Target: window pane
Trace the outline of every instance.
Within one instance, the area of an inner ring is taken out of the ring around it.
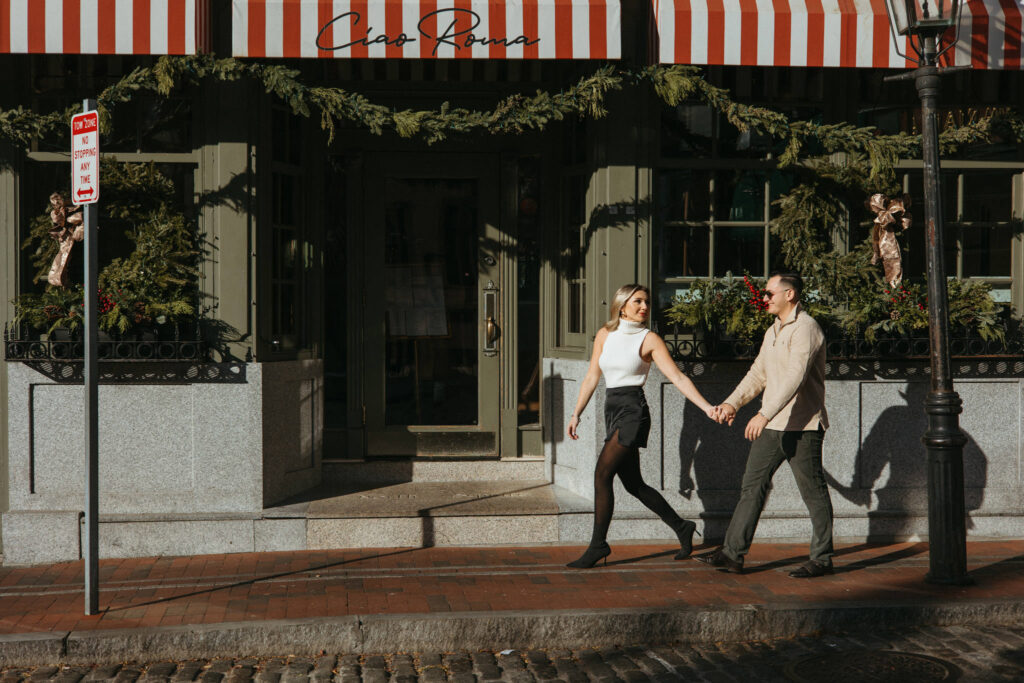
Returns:
[[[761,171],[735,171],[733,172],[720,172],[715,175],[715,219],[719,221],[764,221],[764,194],[766,174]]]
[[[179,153],[192,151],[192,111],[190,99],[164,98],[141,94],[130,100],[112,108],[111,113],[113,120],[112,133],[103,140],[104,152],[166,152]]]
[[[782,240],[775,235],[770,233],[769,236],[769,258],[768,271],[771,272],[779,270],[788,270],[782,254]]]
[[[769,209],[772,218],[777,217],[781,212],[779,207],[774,202],[792,190],[794,185],[795,179],[792,173],[774,170],[768,175],[769,187],[769,196],[771,203]]]
[[[294,164],[301,164],[302,144],[302,125],[303,119],[287,110],[275,107],[271,114],[273,161]]]
[[[582,285],[579,283],[568,283],[568,310],[567,331],[570,333],[580,333],[583,331],[581,323],[582,321]]]
[[[916,219],[910,230],[902,232],[898,238],[901,252],[903,272],[904,278],[923,278],[927,276],[927,259],[923,216],[920,216],[920,225]],[[944,234],[943,250],[945,255],[944,262],[945,275],[949,278],[957,274],[956,265],[958,226],[946,224]],[[882,267],[879,263],[878,267],[880,274]]]
[[[657,188],[658,215],[662,223],[669,221],[707,221],[710,217],[709,195],[710,191],[710,171],[678,170],[659,174]]]
[[[296,203],[297,179],[293,176],[282,174],[273,174],[273,219],[275,223],[292,226],[296,225]]]
[[[713,129],[715,113],[706,105],[681,104],[673,109],[664,108],[661,129],[661,151],[664,156],[672,158],[710,157],[712,150]]]
[[[919,224],[916,220],[915,225],[911,226],[910,230],[902,233],[898,240],[900,244],[904,277],[911,278],[923,278],[927,275],[923,219],[922,215]]]
[[[586,141],[586,120],[578,118],[569,120],[563,127],[562,148],[562,159],[564,164],[573,165],[585,163],[587,154]]]
[[[925,246],[926,219],[922,172],[916,171],[908,174],[908,193],[911,197],[910,212],[913,222],[909,230],[901,233],[899,240],[903,256],[903,267],[905,276],[912,277],[927,275],[927,258]],[[946,276],[955,276],[957,272],[956,259],[957,241],[957,229],[954,223],[956,216],[956,203],[958,188],[958,173],[954,171],[944,171],[940,173],[942,207],[945,230],[943,247],[944,251],[944,267]]]
[[[562,228],[559,232],[559,276],[564,285],[559,289],[563,298],[559,303],[559,314],[566,333],[571,334],[581,333],[584,329],[585,273],[585,261],[582,240],[586,224],[586,199],[587,181],[583,175],[573,175],[565,178],[563,189]],[[560,338],[560,343],[567,341]]]
[[[274,327],[272,331],[274,335],[293,335],[296,329],[295,320],[295,286],[288,284],[281,284],[274,287],[275,291],[274,302],[276,309],[274,313]]]
[[[962,232],[963,244],[963,277],[979,276],[1011,276],[1011,245],[1013,234],[1012,227],[1008,224],[994,227],[964,227]]]
[[[275,229],[276,240],[274,245],[273,262],[274,277],[289,280],[294,279],[296,275],[296,265],[298,246],[294,231],[289,229]]]
[[[1012,188],[1012,172],[978,172],[971,171],[965,172],[964,181],[963,221],[1007,221],[1011,220]],[[1003,248],[1009,248],[1008,241]]]
[[[274,107],[271,116],[271,127],[273,156],[274,160],[283,162],[287,161],[288,157],[287,149],[289,144],[288,135],[288,114],[284,110]]]
[[[718,227],[715,231],[715,257],[714,276],[724,276],[729,272],[736,276],[740,276],[745,272],[760,276],[764,276],[764,227],[724,228]]]
[[[658,243],[655,255],[659,279],[697,276],[704,277],[708,276],[708,256],[710,245],[709,229],[705,226],[677,226],[669,225],[661,228],[658,237]]]
[[[725,158],[747,158],[764,159],[775,145],[774,139],[770,136],[749,128],[745,131],[741,131],[726,120],[722,120],[719,126],[720,132],[718,143],[718,157]]]

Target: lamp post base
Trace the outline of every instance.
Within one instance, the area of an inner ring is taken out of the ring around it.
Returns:
[[[929,554],[930,570],[926,578],[929,583],[952,585],[966,585],[974,582],[966,573],[966,517],[964,495],[963,448],[967,439],[959,428],[958,417],[962,410],[962,401],[955,391],[933,391],[925,398],[925,408],[928,419],[928,429],[921,439],[927,450],[929,538]]]

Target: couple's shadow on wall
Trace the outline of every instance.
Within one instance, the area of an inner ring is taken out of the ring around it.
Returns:
[[[758,403],[750,404],[740,409],[732,426],[720,425],[709,420],[704,413],[688,400],[684,409],[683,424],[678,443],[680,463],[679,493],[689,500],[695,496],[699,500],[705,540],[723,538],[733,510],[739,500],[740,488],[750,444],[744,437],[745,424],[756,414]]]
[[[898,392],[901,403],[883,408],[855,455],[852,467],[843,466],[838,477],[828,471],[830,463],[845,463],[847,456],[831,450],[828,434],[824,441],[825,474],[835,505],[841,497],[866,509],[868,518],[867,541],[888,541],[919,533],[927,527],[918,520],[927,517],[927,456],[920,439],[928,425],[923,403],[929,387],[922,383],[911,383]],[[750,445],[743,435],[744,426],[756,412],[756,402],[741,409],[731,427],[713,424],[694,404],[686,402],[683,427],[679,436],[680,473],[678,490],[687,500],[696,496],[700,503],[705,539],[723,539],[732,512],[739,499],[742,478]],[[965,506],[968,530],[974,527],[969,513],[982,505],[987,478],[987,458],[971,435],[963,429],[967,441],[964,451]],[[829,415],[833,425],[842,420],[862,419],[854,415]]]
[[[833,493],[866,509],[868,520],[867,541],[874,542],[897,540],[927,531],[927,517],[928,457],[921,439],[928,427],[924,404],[929,388],[925,383],[914,382],[897,391],[900,402],[883,409],[864,438],[856,455],[852,471],[845,469],[840,481],[826,469],[826,478]],[[987,480],[987,457],[970,433],[960,427],[967,440],[963,450],[963,460],[966,524],[968,531],[974,527],[970,513],[982,506]],[[826,436],[825,447],[827,454],[828,440]]]

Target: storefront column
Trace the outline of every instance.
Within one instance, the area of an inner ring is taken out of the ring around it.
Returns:
[[[10,302],[17,294],[19,271],[19,213],[18,209],[20,190],[20,155],[9,145],[0,145],[0,273],[0,327],[12,321],[14,314],[14,307]],[[7,364],[0,361],[0,400],[3,406],[4,419],[0,426],[0,512],[6,512],[9,506],[8,489],[8,427],[6,418],[7,412]],[[2,551],[2,537],[0,537],[0,551]]]
[[[596,261],[594,288],[591,296],[596,312],[591,336],[606,319],[611,296],[620,285],[633,282],[648,283],[650,277],[647,214],[650,201],[649,183],[642,182],[637,170],[647,156],[640,139],[645,113],[636,92],[628,90],[609,97],[608,116],[595,123],[595,168],[588,200],[595,239],[591,250]]]
[[[201,206],[201,229],[209,251],[203,263],[203,278],[200,282],[206,316],[223,324],[223,329],[212,331],[221,337],[220,357],[214,360],[251,360],[254,331],[255,303],[253,296],[255,232],[253,166],[248,139],[249,119],[256,100],[251,88],[243,84],[216,83],[207,87],[202,100],[209,104],[203,108],[205,138],[201,142],[201,160],[197,184],[203,197],[214,197],[218,199]]]

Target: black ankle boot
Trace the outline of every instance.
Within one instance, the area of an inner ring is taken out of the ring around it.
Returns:
[[[565,565],[571,568],[579,568],[586,569],[591,568],[599,561],[607,557],[611,552],[609,545],[605,542],[598,546],[591,546],[577,559]]]
[[[680,544],[680,550],[674,557],[675,560],[680,560],[688,558],[691,554],[693,545],[692,541],[694,532],[701,536],[701,533],[696,531],[696,526],[695,522],[679,518],[677,522],[670,524],[677,536]]]

